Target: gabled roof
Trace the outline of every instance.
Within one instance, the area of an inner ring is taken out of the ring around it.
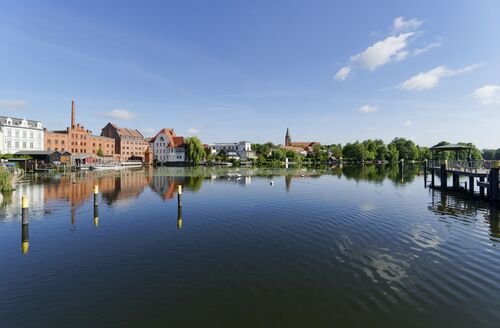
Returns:
[[[164,134],[170,139],[176,136],[174,130],[171,128],[163,128],[152,138],[151,138],[149,142],[151,143],[156,141],[157,137],[158,137],[162,134]],[[171,140],[170,140],[171,142],[173,141]]]
[[[184,137],[180,136],[181,137],[175,136],[173,138],[173,143],[170,143],[168,147],[171,148],[175,148],[184,147],[185,145],[184,141]]]
[[[120,137],[125,136],[127,136],[135,138],[139,138],[144,139],[144,136],[136,129],[132,129],[120,127],[113,123],[109,122],[108,125],[109,125],[115,129]]]

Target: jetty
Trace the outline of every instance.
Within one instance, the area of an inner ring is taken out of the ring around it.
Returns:
[[[466,145],[454,144],[450,144],[442,146],[432,147],[433,158],[444,158],[450,156],[444,156],[445,152],[451,152],[455,154],[455,160],[445,159],[436,159],[424,162],[425,187],[436,188],[443,189],[464,190],[472,197],[478,196],[490,201],[492,205],[500,206],[500,190],[499,173],[500,161],[490,160],[472,160],[471,155],[472,148]],[[427,186],[427,175],[429,172],[431,176],[431,182]],[[450,174],[452,177],[451,186],[448,185]],[[440,185],[435,185],[438,177]],[[459,155],[466,155],[466,159],[460,159],[464,157]]]

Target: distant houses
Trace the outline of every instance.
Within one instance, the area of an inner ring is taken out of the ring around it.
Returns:
[[[216,143],[207,145],[209,150],[212,155],[222,155],[228,159],[244,161],[251,160],[257,158],[256,154],[251,148],[251,143],[247,141],[241,141],[237,143]]]
[[[298,142],[292,142],[291,136],[288,128],[287,127],[285,138],[285,143],[283,147],[284,149],[288,150],[292,150],[302,155],[306,155],[311,152],[312,152],[315,145],[320,145],[320,143],[318,142],[313,141],[313,142],[308,141],[306,142],[302,141]]]

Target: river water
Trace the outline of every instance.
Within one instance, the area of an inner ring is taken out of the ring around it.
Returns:
[[[32,177],[19,184],[12,195],[3,197],[0,212],[0,327],[395,327],[497,327],[500,320],[500,243],[499,214],[487,204],[461,195],[425,189],[423,176],[409,169],[402,176],[397,168],[366,166],[315,170],[217,169],[167,168],[110,172],[94,172]],[[23,237],[21,225],[21,195],[28,195],[30,204],[30,224]],[[99,185],[99,207],[94,211],[92,188]],[[177,205],[177,187],[183,185],[182,210]]]

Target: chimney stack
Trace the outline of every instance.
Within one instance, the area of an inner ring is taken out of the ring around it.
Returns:
[[[71,108],[71,128],[74,128],[75,126],[75,103],[73,98]]]

